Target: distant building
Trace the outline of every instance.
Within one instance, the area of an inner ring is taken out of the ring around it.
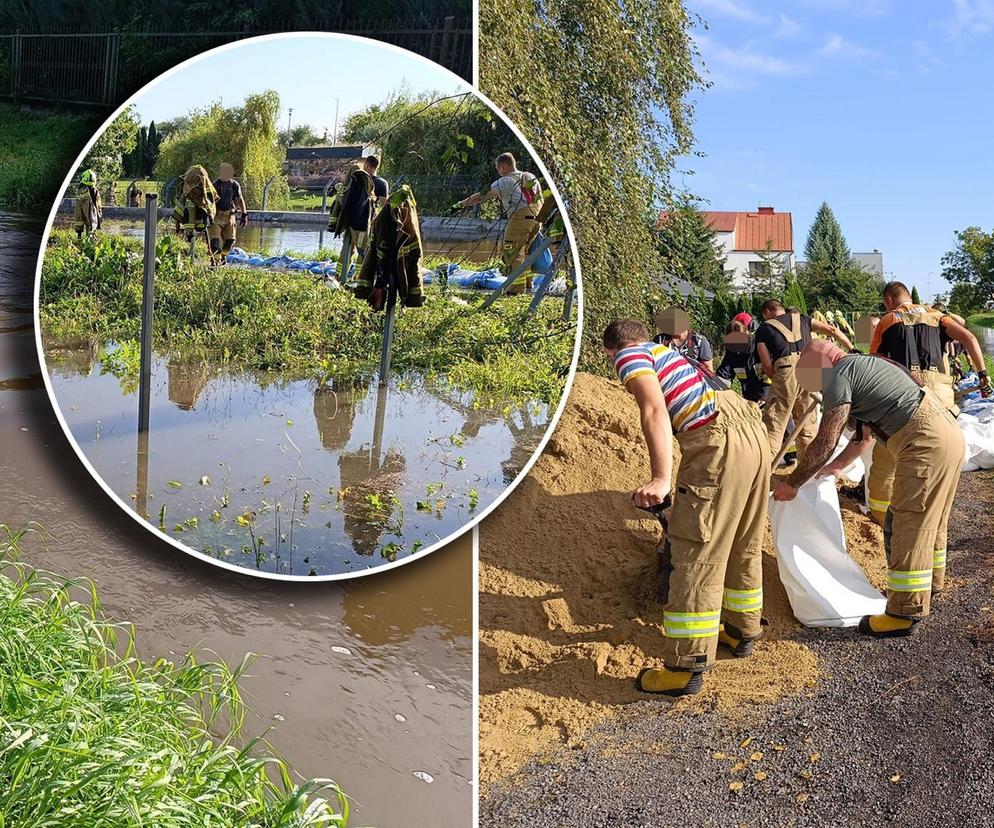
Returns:
[[[863,268],[870,273],[882,278],[884,277],[883,254],[879,249],[875,249],[871,252],[852,252],[851,255],[855,263]],[[798,260],[797,267],[802,268],[806,265],[806,261]]]
[[[330,177],[339,180],[343,177],[348,165],[370,154],[377,154],[377,148],[358,144],[332,145],[291,147],[287,151],[287,175],[291,188],[301,189],[322,190]]]
[[[877,248],[871,252],[865,253],[855,252],[851,254],[856,263],[860,265],[870,272],[882,278],[884,276],[883,255]]]
[[[756,211],[703,211],[708,223],[715,231],[722,255],[726,258],[725,269],[731,278],[733,288],[742,289],[746,286],[746,277],[750,275],[761,275],[764,263],[759,254],[769,249],[771,253],[778,254],[784,267],[793,269],[795,265],[791,212],[777,213],[772,206],[759,206]],[[666,221],[665,213],[660,215],[659,222]]]

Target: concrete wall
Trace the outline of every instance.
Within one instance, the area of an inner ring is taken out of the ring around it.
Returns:
[[[492,221],[463,217],[443,217],[421,216],[422,237],[426,242],[442,241],[456,243],[499,239],[503,233],[506,221]],[[250,221],[312,227],[316,230],[327,226],[328,214],[313,212],[249,211]],[[144,217],[144,208],[105,206],[103,210],[104,218],[110,220],[142,221]],[[59,208],[60,213],[72,213],[75,205],[75,199],[63,199]],[[159,208],[158,212],[160,221],[170,218],[172,214],[171,208]]]

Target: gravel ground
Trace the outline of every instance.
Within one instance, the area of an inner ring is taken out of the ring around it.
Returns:
[[[665,716],[667,700],[639,702],[593,730],[579,747],[526,765],[515,777],[492,787],[481,804],[480,826],[609,827],[800,826],[956,826],[988,828],[994,821],[994,472],[964,474],[950,531],[950,587],[914,638],[892,641],[861,639],[851,630],[806,630],[800,639],[817,653],[825,674],[809,695],[792,697],[733,718],[705,714]]]

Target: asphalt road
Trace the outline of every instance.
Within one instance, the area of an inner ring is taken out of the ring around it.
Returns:
[[[666,714],[667,700],[640,701],[592,731],[579,747],[527,765],[513,778],[492,787],[481,805],[481,827],[623,827],[800,826],[880,826],[988,828],[994,821],[994,471],[964,474],[950,530],[950,590],[934,605],[932,615],[914,638],[883,642],[859,637],[851,630],[805,630],[800,640],[818,654],[825,675],[808,695],[785,698],[771,706],[728,718],[713,714]]]

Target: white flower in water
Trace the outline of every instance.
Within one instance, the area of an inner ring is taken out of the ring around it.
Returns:
[[[331,651],[337,653],[345,655],[351,655],[352,653],[350,649],[342,646],[335,645],[331,647]]]
[[[394,718],[399,722],[406,722],[406,717],[401,714],[397,713]]]
[[[414,771],[413,774],[416,777],[429,784],[430,784],[434,781],[433,776],[425,772],[421,771]]]

